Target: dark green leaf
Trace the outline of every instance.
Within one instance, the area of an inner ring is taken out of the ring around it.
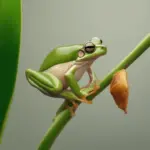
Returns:
[[[6,121],[9,107],[11,103],[14,90],[17,72],[18,62],[19,57],[20,41],[21,21],[21,0],[0,0],[0,138],[2,138],[2,132],[4,128],[4,125]]]

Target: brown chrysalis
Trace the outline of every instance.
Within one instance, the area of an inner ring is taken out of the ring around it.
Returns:
[[[117,106],[125,112],[126,115],[127,111],[128,100],[129,92],[129,88],[127,80],[127,73],[125,69],[123,69],[114,74],[113,78],[110,84],[110,92],[113,97],[115,102]]]

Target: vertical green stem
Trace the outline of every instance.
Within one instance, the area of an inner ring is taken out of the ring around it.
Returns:
[[[58,136],[62,130],[69,121],[71,118],[70,112],[67,110],[64,111],[57,116],[49,129],[47,133],[41,142],[40,146],[39,146],[38,150],[47,150],[51,147],[55,140]]]

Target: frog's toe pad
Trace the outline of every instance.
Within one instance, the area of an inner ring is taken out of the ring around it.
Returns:
[[[71,115],[71,117],[74,117],[75,116],[75,112],[73,108],[68,105],[66,105],[66,109],[68,109],[70,111]]]
[[[92,90],[88,92],[90,93],[87,95],[91,95],[97,92],[100,88],[100,86],[96,84],[95,84]]]
[[[88,104],[92,104],[94,103],[90,100],[88,100],[87,101],[86,96],[84,96],[81,98],[81,102]]]

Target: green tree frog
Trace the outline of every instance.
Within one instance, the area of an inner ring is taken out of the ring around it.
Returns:
[[[47,56],[41,66],[39,70],[37,71],[31,69],[27,69],[25,73],[26,73],[26,77],[28,81],[32,86],[36,88],[44,94],[53,97],[63,98],[71,102],[72,102],[74,108],[78,107],[76,102],[82,102],[90,104],[93,102],[88,100],[87,101],[86,97],[94,93],[100,88],[98,84],[96,84],[97,79],[91,68],[91,66],[96,59],[101,56],[106,54],[107,52],[107,47],[102,44],[102,40],[96,37],[95,37],[90,40],[84,44],[78,44],[58,47],[54,48]],[[79,80],[81,79],[85,72],[87,72],[89,76],[89,83],[83,88],[87,88],[89,87],[91,83],[95,82],[95,86],[94,87],[91,91],[87,93],[82,91],[78,83]]]

